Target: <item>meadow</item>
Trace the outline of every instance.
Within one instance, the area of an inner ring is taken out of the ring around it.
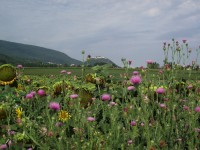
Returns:
[[[20,65],[16,68],[12,66],[6,65],[0,68],[0,79],[2,86],[0,86],[0,124],[1,128],[0,133],[0,149],[26,149],[63,150],[67,149],[78,150],[155,150],[159,149],[168,150],[199,150],[200,144],[200,71],[189,68],[182,68],[178,65],[172,64],[170,67],[167,62],[162,69],[150,69],[151,61],[147,61],[147,68],[142,68],[134,69],[130,67],[129,61],[124,60],[124,68],[116,69],[107,65],[88,68],[83,65],[81,68],[25,68]],[[168,47],[167,51],[172,51],[174,57],[181,51]],[[179,62],[179,55],[171,60]],[[10,81],[5,79],[10,76]],[[16,71],[16,77],[12,73]]]

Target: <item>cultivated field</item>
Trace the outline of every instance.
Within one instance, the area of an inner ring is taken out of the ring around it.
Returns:
[[[108,66],[96,66],[92,68],[87,68],[83,66],[80,68],[24,68],[20,64],[17,68],[10,65],[4,65],[0,67],[0,134],[0,149],[16,149],[69,150],[148,150],[155,150],[159,149],[168,150],[200,150],[200,72],[191,68],[196,67],[196,63],[188,69],[182,68],[173,62],[180,62],[179,58],[180,50],[168,48],[176,57],[172,57],[173,66],[168,63],[167,55],[165,47],[166,42],[163,47],[166,56],[165,65],[162,69],[150,69],[151,61],[146,62],[148,67],[136,70],[129,68],[128,61],[124,60],[125,69],[115,69]]]

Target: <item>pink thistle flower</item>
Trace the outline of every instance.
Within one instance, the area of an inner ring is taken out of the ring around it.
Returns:
[[[122,110],[127,113],[129,109],[126,107]]]
[[[18,69],[22,69],[24,67],[20,64],[18,65],[17,66]]]
[[[184,110],[189,110],[189,107],[185,105],[183,107]]]
[[[199,133],[200,133],[200,128],[195,128],[195,131]]]
[[[55,126],[58,127],[64,126],[63,125],[63,123],[61,122],[57,122]]]
[[[8,130],[8,135],[11,136],[15,134],[16,132],[14,130],[10,130],[9,132]]]
[[[163,98],[163,100],[167,102],[168,101],[170,100],[167,98]]]
[[[31,81],[32,80],[28,79],[27,78],[26,83],[30,83]]]
[[[34,97],[36,94],[36,92],[35,91],[31,91],[30,94],[32,94]]]
[[[140,125],[143,126],[145,125],[143,121]]]
[[[60,71],[61,74],[66,74],[68,72],[65,70]]]
[[[194,87],[191,85],[190,85],[186,88],[191,89]]]
[[[110,101],[109,106],[114,106],[118,104],[115,102],[111,102]]]
[[[13,130],[9,130],[8,133],[9,136],[11,136],[15,134],[15,131]]]
[[[162,108],[166,108],[166,105],[163,103],[161,103],[160,106]]]
[[[22,124],[22,119],[21,118],[17,118],[16,121],[17,124],[20,125]]]
[[[92,122],[96,120],[95,119],[94,117],[88,117],[87,120],[88,122]]]
[[[146,64],[153,64],[153,62],[154,61],[150,60],[145,61],[148,63]]]
[[[2,144],[1,146],[0,144],[0,150],[6,150],[7,149],[7,145],[6,144]]]
[[[132,76],[130,80],[131,83],[135,85],[136,85],[140,84],[142,80],[140,76],[138,75],[136,76]]]
[[[182,43],[186,43],[187,40],[185,39],[181,40],[184,42]]]
[[[156,92],[156,93],[160,94],[164,94],[165,92],[164,88],[161,88],[161,87],[157,89]]]
[[[49,131],[47,134],[48,137],[51,137],[55,134],[51,131]]]
[[[46,94],[44,90],[43,89],[39,89],[37,93],[38,93],[39,96],[45,96]]]
[[[159,72],[161,74],[163,74],[163,70],[160,69]]]
[[[198,106],[195,108],[195,112],[200,112],[200,106]]]
[[[139,75],[139,72],[138,71],[134,71],[133,74],[134,75]]]
[[[132,140],[128,140],[127,144],[128,142],[128,145],[130,145],[134,142]]]
[[[60,104],[57,102],[50,102],[49,107],[51,109],[56,111],[60,110]]]
[[[130,86],[126,88],[128,89],[126,90],[131,91],[135,89],[135,87],[134,86]]]
[[[108,94],[103,94],[101,97],[102,100],[105,101],[109,101],[111,98],[112,97]]]
[[[136,126],[137,125],[136,121],[131,121],[130,125],[132,126]]]
[[[69,75],[71,75],[71,72],[69,71],[66,73]]]
[[[33,94],[29,93],[27,94],[26,95],[26,99],[32,99],[33,98]]]
[[[72,99],[74,99],[78,98],[78,94],[74,94],[70,95],[71,100]]]
[[[128,64],[131,65],[132,61],[130,60],[129,59]]]

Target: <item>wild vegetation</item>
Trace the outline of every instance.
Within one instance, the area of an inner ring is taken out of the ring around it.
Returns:
[[[199,74],[198,70],[193,70],[199,64],[195,63],[189,68],[179,66],[188,60],[189,55],[184,55],[189,49],[185,40],[182,44],[184,48],[179,49],[180,45],[174,40],[168,44],[165,43],[163,48],[165,56],[164,67],[158,70],[150,70],[151,60],[147,60],[147,68],[142,68],[135,70],[130,69],[130,62],[123,58],[124,69],[119,69],[112,70],[109,65],[97,66],[93,67],[92,70],[87,69],[84,62],[81,68],[72,70],[67,70],[59,68],[54,70],[57,74],[50,73],[37,75],[29,74],[21,64],[16,68],[10,65],[4,65],[0,67],[0,79],[1,83],[0,92],[0,124],[1,128],[0,133],[0,149],[58,149],[62,150],[67,149],[129,149],[148,150],[163,149],[198,150],[200,146],[200,89]],[[172,57],[168,55],[169,52],[173,54]],[[78,69],[80,71],[75,73]]]

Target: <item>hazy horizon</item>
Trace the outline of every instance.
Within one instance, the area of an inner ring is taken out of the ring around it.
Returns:
[[[152,60],[161,64],[164,58],[163,48],[163,42],[171,42],[171,39],[174,38],[181,43],[183,39],[187,40],[192,51],[195,52],[195,49],[199,47],[200,43],[199,38],[200,40],[200,1],[196,0],[170,0],[166,1],[160,0],[145,0],[141,1],[137,0],[127,0],[123,1],[117,0],[98,0],[94,1],[90,0],[78,0],[76,1],[68,0],[1,0],[0,4],[0,39],[15,42],[43,47],[63,52],[74,59],[81,60],[82,58],[81,51],[85,50],[86,55],[107,57],[119,66],[122,66],[121,57],[134,61],[132,67],[146,66],[146,60]],[[195,54],[193,53],[191,57],[191,60],[195,59]]]

